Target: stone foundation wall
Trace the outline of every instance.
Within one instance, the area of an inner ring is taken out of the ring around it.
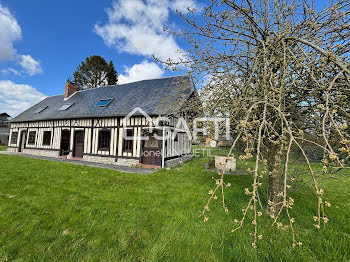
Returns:
[[[40,156],[53,157],[58,157],[59,155],[59,151],[44,150],[30,149],[27,148],[23,150],[23,153],[28,154],[36,155]]]
[[[133,166],[138,164],[140,160],[134,159],[118,158],[116,163],[115,158],[116,157],[106,157],[96,156],[84,155],[83,158],[83,160],[93,162],[107,164],[111,164],[127,166]]]
[[[116,163],[115,158],[116,157],[105,157],[97,156],[83,155],[83,160],[86,161],[107,164],[111,164],[127,166],[135,166],[140,163],[139,159],[118,158]],[[43,150],[31,149],[25,148],[27,149],[24,149],[23,153],[41,156],[52,157],[58,158],[59,154],[59,150],[55,151],[49,150]],[[173,167],[185,162],[186,162],[192,159],[192,155],[185,155],[180,157],[168,160],[165,161],[165,166],[168,167]],[[17,152],[19,148],[7,148],[8,153],[9,152]],[[69,159],[72,157],[71,154],[66,158]]]
[[[7,150],[9,152],[17,152],[18,150],[18,148],[16,148],[8,147]]]
[[[186,155],[176,158],[168,160],[165,161],[165,167],[173,167],[185,162],[186,162],[192,159],[192,155]]]
[[[83,155],[83,160],[86,161],[94,162],[98,163],[109,164],[115,164],[115,158],[113,157],[103,157],[97,156]]]
[[[116,163],[115,161],[114,164],[119,165],[130,166],[134,166],[138,164],[139,164],[139,160],[137,159],[132,159],[122,158],[118,158]]]

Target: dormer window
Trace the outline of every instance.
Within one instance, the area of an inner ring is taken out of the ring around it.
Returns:
[[[61,106],[61,107],[57,110],[64,111],[71,107],[73,104],[65,104]]]
[[[33,113],[40,113],[45,110],[48,106],[44,106],[46,107],[41,107],[35,110]]]
[[[103,99],[99,100],[99,101],[96,105],[96,106],[101,107],[105,107],[114,99],[110,98],[108,99]]]

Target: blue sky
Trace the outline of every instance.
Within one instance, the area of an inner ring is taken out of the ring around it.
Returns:
[[[180,42],[162,31],[163,26],[175,27],[181,22],[175,13],[176,9],[185,11],[188,6],[196,7],[197,3],[193,0],[115,0],[51,1],[33,0],[29,1],[19,0],[0,0],[0,112],[7,112],[14,116],[45,97],[63,93],[66,80],[85,57],[96,54],[113,61],[118,72],[120,83],[171,75],[180,73],[165,71],[162,66],[154,63],[151,56],[154,54],[164,59],[170,57],[176,60],[182,55],[176,51],[182,47]]]

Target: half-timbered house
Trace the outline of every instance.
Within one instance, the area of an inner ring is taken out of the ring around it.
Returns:
[[[185,116],[189,112],[183,106],[191,99],[197,99],[197,93],[192,80],[190,76],[178,76],[149,80],[145,80],[126,84],[107,86],[78,91],[75,85],[68,82],[65,87],[65,94],[47,98],[12,119],[10,127],[9,151],[20,152],[31,154],[72,159],[81,159],[89,161],[122,165],[135,165],[139,164],[159,166],[173,165],[188,159],[191,153],[191,139],[186,130],[181,129],[176,123],[180,116]],[[163,120],[164,116],[169,120]]]

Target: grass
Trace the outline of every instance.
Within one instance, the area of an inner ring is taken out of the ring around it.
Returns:
[[[7,148],[7,146],[1,145],[0,146],[0,151],[5,151]]]
[[[291,210],[296,222],[297,240],[303,242],[302,247],[292,248],[290,233],[270,227],[271,219],[264,214],[258,228],[264,238],[258,242],[259,247],[255,250],[251,248],[251,238],[249,234],[253,229],[249,221],[240,231],[232,234],[233,218],[240,218],[241,210],[246,205],[248,198],[244,193],[244,188],[249,187],[252,181],[250,176],[227,176],[227,181],[233,185],[226,192],[226,202],[229,209],[229,214],[223,212],[218,199],[210,207],[209,221],[205,223],[198,216],[205,204],[209,191],[214,185],[211,177],[216,174],[203,170],[204,158],[198,158],[168,171],[164,170],[150,175],[124,174],[110,170],[79,166],[65,163],[44,161],[0,154],[0,261],[180,261],[350,261],[350,173],[344,171],[337,173],[337,180],[319,176],[321,187],[325,189],[325,197],[333,206],[326,211],[331,222],[324,228],[316,229],[312,218],[316,211],[316,198],[308,177],[301,177],[304,182],[299,182],[291,194],[295,200],[295,207]],[[306,167],[299,164],[294,166],[297,173]],[[238,161],[238,167],[245,168],[244,164]],[[322,167],[318,164],[313,164],[317,170]]]

